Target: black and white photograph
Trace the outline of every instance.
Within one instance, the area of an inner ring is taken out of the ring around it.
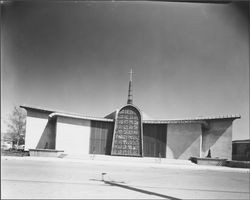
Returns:
[[[198,199],[224,199],[245,200],[250,199],[250,143],[249,120],[249,40],[250,0],[198,0],[132,1],[110,0],[105,1],[79,0],[1,0],[1,168],[1,199],[167,199],[171,200]]]

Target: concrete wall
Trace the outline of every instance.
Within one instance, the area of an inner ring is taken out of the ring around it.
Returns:
[[[51,150],[45,149],[47,150],[43,149],[30,149],[29,152],[30,156],[45,157],[59,157],[63,152],[64,151]]]
[[[25,150],[38,148],[37,147],[37,146],[39,142],[47,124],[48,120],[48,114],[50,113],[42,112],[35,112],[31,110],[27,110],[26,126],[25,145]]]
[[[200,138],[202,133],[201,126],[201,124],[197,123],[184,123],[182,124],[168,124],[167,129],[167,150],[166,154],[167,154],[166,158],[183,159],[188,159],[192,156],[194,157],[198,157],[200,156],[201,140]]]
[[[211,157],[214,158],[216,157],[230,159],[232,158],[232,119],[220,119],[218,120],[209,120],[208,123],[208,129],[203,131],[202,136],[202,157],[206,157],[210,148],[211,151]]]
[[[57,117],[56,138],[56,150],[64,150],[65,155],[66,154],[89,154],[90,134],[90,120],[76,119],[65,117]]]
[[[36,147],[36,149],[55,149],[55,141],[56,125],[56,120],[54,119],[49,119],[47,122],[46,126],[42,134]]]

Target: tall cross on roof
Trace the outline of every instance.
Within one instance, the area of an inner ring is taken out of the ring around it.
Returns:
[[[128,93],[128,97],[127,104],[133,104],[132,88],[132,78],[133,72],[131,67],[130,73],[129,71],[130,75],[129,88]]]
[[[129,73],[130,75],[130,80],[132,83],[132,78],[133,74],[132,67]]]

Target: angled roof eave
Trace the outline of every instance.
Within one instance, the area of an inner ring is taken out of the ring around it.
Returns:
[[[58,116],[73,118],[78,119],[84,119],[88,120],[99,121],[111,122],[115,121],[113,119],[109,119],[105,118],[97,117],[86,116],[74,113],[70,113],[62,111],[57,111],[53,109],[48,108],[44,108],[31,106],[21,105],[20,107],[25,109],[28,110],[35,110],[44,112],[48,113],[49,118],[55,117]]]
[[[143,120],[143,123],[146,124],[170,124],[185,123],[206,123],[205,121],[201,120]]]
[[[148,124],[166,124],[183,123],[204,123],[208,120],[225,119],[238,119],[242,117],[239,115],[226,115],[228,116],[224,116],[208,117],[201,117],[186,119],[181,119],[167,120],[163,119],[155,120],[143,120],[143,123]]]
[[[83,119],[88,120],[99,121],[110,122],[114,122],[114,120],[112,119],[103,118],[95,117],[84,116],[80,115],[70,114],[65,113],[53,112],[55,113],[51,113],[49,116],[49,118],[58,117],[58,116],[61,117],[65,117],[77,119]]]
[[[56,112],[52,109],[48,108],[36,107],[38,106],[34,107],[34,106],[21,105],[18,107],[23,108],[27,110],[35,110],[45,112],[50,112],[48,113]]]

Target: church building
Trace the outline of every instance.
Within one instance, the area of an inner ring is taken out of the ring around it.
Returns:
[[[141,112],[139,108],[133,104],[132,89],[132,72],[130,77],[127,104],[103,118],[97,117],[90,117],[82,115],[62,112],[50,109],[26,106],[19,106],[27,111],[25,147],[26,150],[32,149],[43,150],[62,150],[66,154],[75,154],[79,155],[98,154],[117,156],[144,157],[154,157],[178,159],[188,159],[191,157],[198,157],[203,158],[207,156],[209,149],[212,157],[232,159],[232,126],[234,120],[241,117],[237,115],[208,118],[200,118],[177,120],[158,120],[148,119],[145,114]]]

